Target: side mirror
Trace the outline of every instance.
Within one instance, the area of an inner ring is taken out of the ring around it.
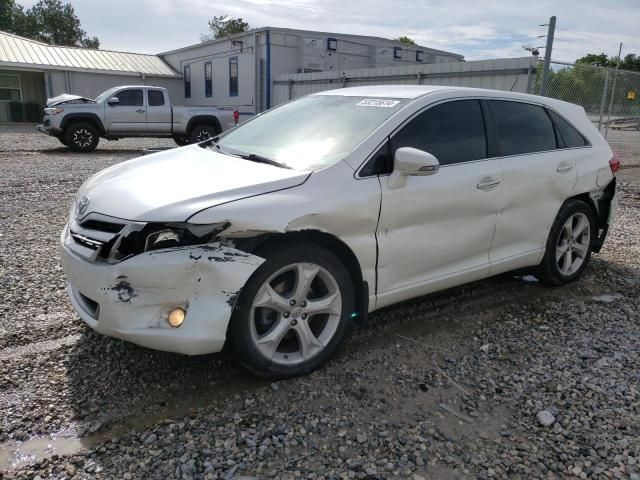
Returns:
[[[392,174],[388,179],[388,186],[391,188],[398,188],[406,185],[406,176],[425,176],[432,175],[438,172],[440,165],[438,159],[430,153],[411,147],[403,147],[396,150],[394,158],[394,166]]]
[[[114,106],[119,104],[119,98],[116,96],[109,98],[108,104],[111,106]]]

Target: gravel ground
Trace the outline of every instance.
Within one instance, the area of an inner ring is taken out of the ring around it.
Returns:
[[[125,140],[102,143],[95,154],[71,154],[53,139],[26,129],[0,127],[0,466],[0,478],[129,478],[235,479],[260,478],[622,478],[640,480],[640,216],[640,167],[620,171],[620,217],[602,252],[596,256],[581,281],[558,289],[544,288],[528,275],[505,275],[387,308],[372,315],[370,328],[354,330],[335,360],[309,377],[270,384],[249,375],[224,354],[192,358],[156,352],[97,335],[84,326],[68,304],[56,246],[72,196],[82,180],[97,170],[137,155],[144,146],[171,146],[164,140]],[[640,152],[626,151],[625,164],[638,164]]]

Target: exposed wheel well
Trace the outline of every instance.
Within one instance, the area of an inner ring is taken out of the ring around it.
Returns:
[[[341,240],[330,234],[316,230],[304,230],[306,231],[292,232],[281,234],[266,235],[253,245],[251,251],[257,255],[268,246],[272,247],[275,243],[279,246],[289,243],[297,243],[304,242],[313,243],[328,250],[338,257],[343,263],[347,269],[352,280],[356,297],[356,310],[358,314],[358,319],[365,322],[367,317],[368,301],[368,291],[365,287],[362,275],[362,270],[359,261],[351,249]]]

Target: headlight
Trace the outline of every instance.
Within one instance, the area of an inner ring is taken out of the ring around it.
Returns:
[[[146,235],[144,241],[144,251],[148,251],[166,248],[194,245],[200,245],[208,243],[217,235],[226,229],[230,226],[230,222],[221,222],[219,223],[206,225],[184,224],[158,225],[149,225],[141,231]]]
[[[44,113],[47,115],[53,115],[58,114],[64,112],[64,110],[63,108],[53,107],[46,107],[48,108],[44,108]]]

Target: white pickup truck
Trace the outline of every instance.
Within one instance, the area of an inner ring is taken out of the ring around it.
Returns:
[[[119,86],[107,90],[94,99],[74,95],[64,94],[48,100],[44,113],[43,123],[37,126],[38,130],[57,138],[65,145],[77,152],[89,152],[96,149],[100,137],[110,140],[115,140],[127,137],[142,137],[173,138],[179,146],[206,140],[236,125],[239,119],[239,112],[231,108],[218,107],[172,106],[166,89],[153,86]]]

